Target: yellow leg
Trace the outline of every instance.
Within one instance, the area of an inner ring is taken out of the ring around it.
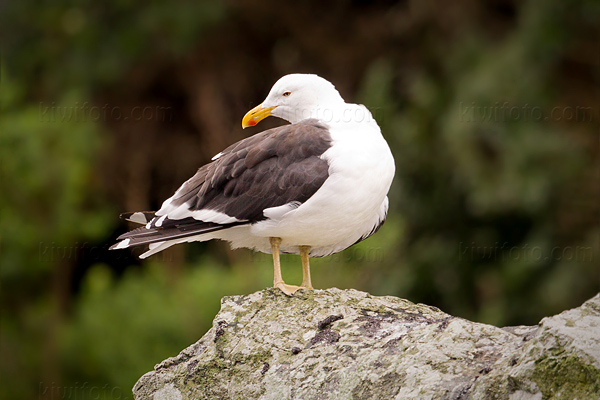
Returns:
[[[279,252],[282,239],[277,237],[269,237],[270,242],[273,256],[274,270],[274,287],[279,289],[288,296],[292,296],[299,288],[298,286],[288,285],[284,283],[281,273],[280,256]]]
[[[310,246],[299,246],[300,254],[302,263],[303,279],[302,283],[300,287],[302,288],[313,289],[311,282],[310,270],[309,259]]]

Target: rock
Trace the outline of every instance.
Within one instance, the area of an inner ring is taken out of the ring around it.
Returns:
[[[450,316],[436,308],[393,297],[377,297],[354,290],[335,289],[300,291],[291,298],[274,289],[267,289],[250,295],[225,297],[211,329],[196,343],[184,350],[177,356],[163,361],[138,381],[133,390],[136,399],[273,399],[507,399],[514,400],[537,399],[600,399],[600,293],[580,307],[542,320],[538,326],[500,328]]]

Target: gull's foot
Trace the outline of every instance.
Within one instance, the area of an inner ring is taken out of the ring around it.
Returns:
[[[279,288],[283,293],[289,296],[293,296],[293,295],[297,290],[301,288],[301,287],[293,285],[288,285],[283,282],[279,282],[275,284],[274,285],[275,288]]]
[[[314,289],[311,283],[310,282],[308,283],[302,282],[302,284],[300,286],[301,289],[307,289],[314,290]]]

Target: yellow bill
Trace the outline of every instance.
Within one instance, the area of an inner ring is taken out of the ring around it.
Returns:
[[[262,108],[262,103],[246,113],[242,120],[242,128],[244,129],[248,127],[257,125],[260,121],[269,116],[272,115],[271,111],[277,107],[272,107]]]

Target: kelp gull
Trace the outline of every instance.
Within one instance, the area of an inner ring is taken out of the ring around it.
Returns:
[[[168,199],[157,212],[136,212],[121,215],[127,220],[146,225],[122,235],[111,249],[121,249],[148,244],[150,249],[139,257],[145,258],[178,243],[216,239],[229,241],[232,248],[245,247],[274,255],[274,286],[291,296],[298,288],[311,288],[309,258],[329,255],[343,250],[375,233],[385,220],[388,209],[388,193],[395,171],[393,156],[376,122],[366,106],[346,103],[332,84],[319,76],[310,74],[290,74],[275,83],[264,102],[248,112],[242,119],[242,128],[253,126],[271,115],[287,120],[290,124],[267,130],[233,144],[215,156],[210,163],[203,166]],[[285,284],[281,276],[279,252],[301,255],[303,270],[303,281],[300,287]]]

